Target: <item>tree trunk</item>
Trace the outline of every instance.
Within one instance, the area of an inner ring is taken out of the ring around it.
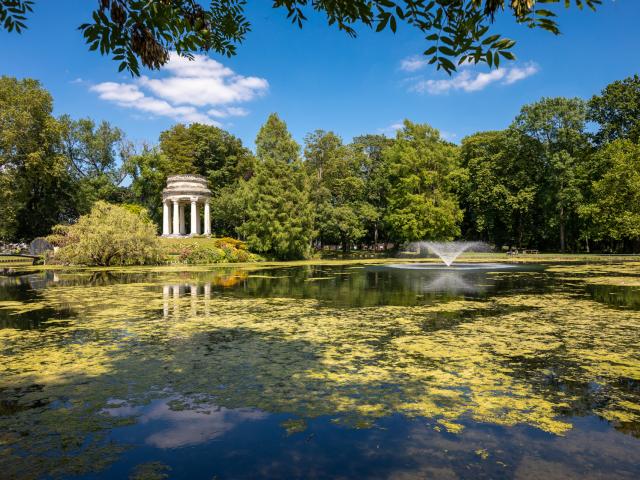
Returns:
[[[518,240],[517,245],[518,243],[518,248],[522,249],[523,231],[523,226],[522,215],[519,216],[518,236]]]
[[[564,211],[564,207],[560,207],[560,220],[559,224],[560,228],[560,249],[563,254],[565,251],[565,226]]]
[[[378,237],[378,222],[376,221],[374,225],[374,250],[377,251]]]

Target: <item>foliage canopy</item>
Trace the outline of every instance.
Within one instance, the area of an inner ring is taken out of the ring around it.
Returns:
[[[615,140],[595,155],[606,165],[604,176],[592,183],[593,201],[581,206],[580,213],[592,222],[594,237],[599,239],[611,237],[617,240],[628,239],[640,240],[640,145],[629,140]]]
[[[282,259],[294,259],[303,258],[308,254],[313,233],[313,217],[309,195],[309,187],[306,175],[299,158],[299,147],[288,131],[285,123],[275,114],[271,114],[260,130],[256,139],[256,146],[258,161],[255,175],[249,182],[249,195],[245,221],[238,229],[252,250]]]
[[[389,208],[386,216],[386,220],[397,241],[412,241],[426,238],[444,240],[452,239],[460,234],[459,226],[462,216],[454,190],[457,175],[461,173],[458,168],[457,148],[441,139],[437,130],[427,125],[415,124],[405,119],[403,128],[398,131],[396,141],[385,152],[390,171],[390,179]]]
[[[52,116],[52,96],[35,80],[0,77],[0,241],[19,241],[49,234],[53,225],[72,223],[99,201],[120,204],[134,203],[145,208],[156,225],[160,225],[163,187],[169,174],[194,172],[206,177],[212,190],[211,213],[214,234],[245,239],[252,250],[272,258],[291,259],[306,256],[312,248],[372,249],[383,250],[410,240],[460,238],[485,241],[497,246],[554,250],[639,251],[636,172],[638,153],[637,120],[640,116],[637,75],[612,83],[588,102],[575,98],[545,98],[523,107],[507,130],[472,134],[458,146],[443,140],[435,128],[407,121],[394,138],[364,134],[347,143],[332,131],[316,130],[306,135],[303,156],[283,121],[275,114],[269,117],[256,138],[256,157],[238,138],[219,128],[202,124],[176,125],[161,134],[158,145],[148,145],[136,153],[122,131],[106,122]],[[203,256],[218,259],[220,251],[195,252],[193,257]],[[587,127],[588,120],[597,122],[596,128]],[[123,187],[125,174],[132,182]]]
[[[605,88],[600,95],[594,95],[588,104],[589,109],[588,114],[590,120],[599,124],[601,128],[595,135],[596,142],[600,144],[610,141],[627,138],[635,142],[640,142],[640,78],[637,74],[622,80],[614,81]]]
[[[19,80],[9,77],[0,77],[0,240],[19,238],[31,238],[48,234],[53,224],[67,220],[75,215],[72,181],[67,169],[66,158],[59,153],[60,125],[52,115],[53,101],[50,94],[35,80],[29,79]]]
[[[141,265],[158,263],[160,259],[160,248],[156,234],[156,227],[149,219],[145,210],[137,206],[126,206],[112,205],[102,201],[97,201],[89,214],[80,217],[76,224],[68,225],[57,225],[49,239],[52,244],[60,247],[54,254],[54,260],[67,264],[105,266]]]
[[[273,0],[273,8],[284,12],[293,24],[302,27],[310,12],[324,16],[330,26],[334,25],[354,38],[360,25],[378,32],[388,30],[395,32],[401,23],[416,29],[424,36],[428,46],[424,53],[436,67],[450,73],[464,62],[484,63],[498,67],[502,58],[511,60],[515,58],[511,50],[515,42],[496,33],[492,27],[495,16],[505,10],[512,14],[515,21],[531,28],[539,28],[556,34],[560,32],[556,19],[559,6],[595,9],[603,0],[301,0]],[[210,0],[207,8],[195,0],[96,0],[96,7],[90,20],[79,27],[90,50],[99,50],[102,55],[111,55],[119,64],[119,71],[126,70],[137,76],[140,72],[140,64],[151,69],[158,69],[167,63],[171,49],[188,58],[198,51],[211,51],[228,56],[235,55],[238,45],[244,41],[251,26],[245,15],[246,0]],[[0,24],[5,30],[21,32],[26,27],[27,16],[33,11],[35,0],[0,0]]]

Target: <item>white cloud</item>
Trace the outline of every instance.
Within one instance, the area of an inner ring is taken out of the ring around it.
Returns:
[[[462,90],[469,92],[481,90],[490,84],[503,78],[505,74],[504,70],[494,70],[488,73],[479,73],[474,75],[471,71],[466,71],[456,74],[450,78],[438,80],[424,80],[416,83],[412,88],[416,91],[422,93],[428,93],[436,95],[446,93],[452,90]]]
[[[383,128],[379,128],[378,131],[381,133],[386,133],[394,135],[396,131],[402,129],[404,125],[403,122],[399,121],[391,124]]]
[[[533,75],[539,71],[539,67],[535,64],[531,63],[522,67],[509,67],[496,69],[486,73],[481,72],[479,73],[466,69],[448,78],[437,80],[430,79],[426,80],[418,80],[411,83],[410,90],[422,93],[426,93],[434,95],[444,94],[453,91],[475,92],[485,89],[490,85],[499,82],[504,85],[509,85]]]
[[[407,72],[414,72],[423,68],[428,65],[428,59],[425,57],[416,56],[412,56],[406,58],[402,60],[400,65],[400,69]]]
[[[522,68],[514,67],[510,69],[504,82],[506,84],[511,84],[535,74],[539,71],[539,67],[535,64],[529,64]]]
[[[400,70],[408,72],[415,72],[429,66],[430,57],[416,55],[408,57],[400,61]],[[463,68],[475,65],[472,61],[467,61],[458,66],[458,68]]]
[[[181,122],[191,123],[195,122],[216,125],[220,124],[213,120],[207,115],[200,112],[195,107],[175,106],[163,100],[153,97],[146,96],[137,85],[111,82],[104,82],[90,87],[90,90],[96,92],[99,98],[112,102],[122,107],[129,108],[148,113],[157,116],[165,116]]]
[[[134,102],[144,97],[144,95],[137,86],[129,84],[110,82],[104,82],[90,87],[90,90],[96,92],[101,99],[113,101],[117,103],[125,103]]]
[[[193,60],[186,59],[172,52],[169,61],[161,71],[167,74],[154,79],[145,75],[130,83],[103,82],[93,86],[89,89],[96,92],[101,99],[113,102],[122,107],[134,109],[157,116],[165,116],[181,122],[191,123],[196,122],[216,125],[220,124],[213,118],[224,118],[236,116],[245,116],[249,113],[245,108],[233,105],[254,100],[268,91],[269,85],[267,79],[251,76],[242,76],[220,63],[204,55],[195,55]],[[199,110],[210,107],[207,111]]]
[[[238,117],[247,116],[249,113],[249,111],[241,107],[227,107],[220,109],[212,109],[208,110],[208,114],[214,117],[221,118],[225,118],[234,116]]]

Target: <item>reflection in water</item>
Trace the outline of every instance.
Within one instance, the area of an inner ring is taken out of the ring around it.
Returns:
[[[483,297],[491,290],[496,289],[498,283],[491,273],[504,271],[519,272],[535,272],[540,269],[530,266],[526,267],[495,263],[462,263],[449,267],[438,264],[418,263],[410,264],[392,264],[376,267],[368,267],[371,271],[383,272],[391,278],[398,278],[404,286],[417,294],[435,299],[452,298],[460,296],[471,297]]]
[[[210,302],[212,287],[211,281],[201,286],[197,284],[185,284],[163,285],[163,316],[168,318],[171,305],[173,305],[173,311],[176,317],[179,313],[180,303],[179,299],[188,293],[191,300],[191,315],[196,315],[200,313],[207,316],[210,314]],[[199,291],[204,301],[200,310],[198,304],[198,299]]]
[[[640,309],[640,288],[636,287],[632,287],[611,285],[592,285],[594,284],[588,286],[588,290],[592,297],[596,300],[613,306]]]
[[[109,415],[117,417],[135,417],[140,428],[145,434],[144,443],[160,449],[176,448],[201,444],[221,437],[242,422],[267,418],[266,414],[258,410],[249,408],[229,409],[204,402],[193,404],[178,396],[171,396],[153,402],[149,405],[143,406],[129,406],[123,401],[116,407],[107,408],[103,410]],[[152,432],[147,434],[148,429]]]
[[[487,284],[479,284],[473,283],[467,280],[458,272],[443,272],[438,275],[427,283],[426,282],[424,290],[431,292],[446,292],[454,294],[478,294],[482,292],[486,289]]]
[[[294,268],[168,272],[137,271],[39,274],[9,280],[0,289],[0,467],[8,478],[33,478],[79,474],[95,478],[127,478],[139,463],[159,461],[171,466],[171,478],[341,477],[350,478],[448,477],[455,478],[535,478],[543,471],[564,478],[637,478],[640,473],[640,312],[628,304],[623,310],[597,299],[570,269],[559,274],[539,269],[511,269],[502,272],[313,266]],[[39,321],[28,328],[19,326],[35,318]]]
[[[417,263],[387,264],[380,268],[389,268],[405,270],[437,271],[448,272],[473,271],[480,271],[484,272],[500,270],[505,270],[518,269],[517,265],[502,263],[457,263],[454,265],[444,265],[429,263]]]

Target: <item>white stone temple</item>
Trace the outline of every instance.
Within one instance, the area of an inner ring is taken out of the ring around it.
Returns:
[[[211,235],[210,202],[211,192],[207,186],[207,180],[199,175],[177,175],[168,177],[166,187],[163,191],[163,236],[182,236],[203,234]],[[186,206],[190,206],[190,231],[187,235],[185,224],[185,210]],[[200,204],[204,209],[204,224],[202,229],[200,219]]]

